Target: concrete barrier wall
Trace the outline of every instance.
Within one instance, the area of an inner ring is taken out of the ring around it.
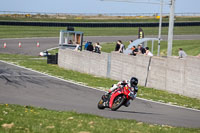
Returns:
[[[97,54],[99,53],[94,53],[86,51],[78,52],[80,51],[74,51],[67,49],[59,49],[58,61],[58,65],[63,68],[72,69],[70,70],[78,71],[83,73],[92,74],[97,76],[101,76],[106,77],[107,75],[107,69],[108,55],[107,53]]]
[[[197,97],[200,98],[200,58],[198,57],[188,57],[185,61],[185,69],[184,73],[185,77],[184,88],[184,95],[189,96]]]
[[[154,88],[154,87],[158,89],[162,89],[165,90],[166,88],[166,71],[167,65],[166,65],[167,63],[165,58],[153,57],[152,56],[151,61],[150,68],[147,82],[147,86]]]
[[[144,86],[145,84],[146,79],[147,75],[147,70],[149,63],[149,61],[150,57],[148,57],[141,55],[137,56],[133,56],[116,53],[112,52],[114,53],[111,53],[111,71],[110,76],[112,79],[121,80],[130,79],[130,77],[134,76],[138,78],[140,81],[140,85]]]
[[[151,64],[148,79],[147,86],[149,87],[153,87],[158,89],[167,90],[174,93],[183,94],[184,87],[183,85],[185,81],[184,75],[184,71],[185,61],[186,60],[174,58],[165,58],[153,57],[151,60]]]
[[[173,57],[166,58],[152,57],[151,62],[147,85],[148,87],[152,87],[158,89],[165,90],[182,95],[188,96],[191,97],[200,98],[200,58],[196,57],[188,57],[184,59],[173,58]]]
[[[142,55],[134,56],[127,55],[116,53],[114,52],[110,54],[106,53],[99,54],[85,51],[79,52],[66,49],[59,49],[58,64],[60,67],[69,69],[98,76],[107,77],[117,80],[121,80],[130,79],[133,75],[139,79],[139,85],[144,86],[150,87],[162,90],[166,90],[175,93],[196,98],[200,98],[200,58],[196,57],[189,57],[184,59],[180,59],[171,57],[166,58],[156,57],[151,57]]]

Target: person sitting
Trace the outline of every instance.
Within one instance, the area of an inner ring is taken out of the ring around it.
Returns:
[[[145,55],[152,56],[154,55],[150,52],[149,47],[147,47],[145,48],[146,52]]]
[[[129,42],[129,46],[132,42],[133,44],[133,40],[130,40]]]
[[[185,53],[185,50],[184,52],[182,48],[179,48],[179,53],[178,51],[179,55],[179,58],[184,58],[188,55]]]
[[[115,47],[115,51],[119,51],[120,47],[119,41],[118,40]]]
[[[94,49],[93,45],[92,44],[91,42],[87,47],[88,52],[89,51],[93,51]]]
[[[84,48],[86,51],[88,46],[91,42],[87,41],[86,42]]]
[[[72,40],[69,40],[68,44],[73,44]]]
[[[121,40],[118,40],[118,45],[119,43],[120,47],[118,51],[119,53],[123,53],[124,49],[125,49],[125,45],[123,44]]]
[[[132,52],[130,55],[136,56],[137,52],[138,54],[138,49],[134,46],[131,48]]]
[[[142,54],[146,53],[146,50],[140,45],[138,45],[138,52],[134,52],[137,54]]]
[[[101,48],[102,48],[99,43],[98,41],[95,45],[95,47],[94,52],[95,52],[100,54],[101,52]]]
[[[146,50],[140,45],[138,45],[138,49],[139,53],[144,54],[146,53]]]

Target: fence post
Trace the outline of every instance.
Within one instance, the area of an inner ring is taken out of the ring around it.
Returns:
[[[111,66],[111,54],[108,54],[107,63],[107,72],[106,77],[110,78]]]
[[[149,60],[149,62],[147,70],[147,74],[145,82],[145,88],[147,86],[148,78],[149,73],[151,64],[151,61],[152,57],[150,57]]]

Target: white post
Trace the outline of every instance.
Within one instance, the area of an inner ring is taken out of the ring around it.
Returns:
[[[61,30],[60,33],[59,45],[62,45],[63,43],[63,32]]]
[[[151,51],[153,55],[154,44],[154,40],[152,40],[152,50]]]
[[[158,41],[158,51],[157,56],[160,56],[160,47],[161,35],[162,23],[162,19],[163,5],[163,0],[161,0],[160,3],[160,15],[159,28]]]
[[[146,48],[148,43],[146,40],[144,43],[144,47]]]
[[[175,0],[171,0],[171,5],[170,16],[169,23],[168,38],[168,47],[167,56],[171,56],[172,54],[172,50],[173,40],[173,36],[174,22],[174,18],[175,4]]]

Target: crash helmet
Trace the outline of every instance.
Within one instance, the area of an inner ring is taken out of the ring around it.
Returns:
[[[138,83],[138,79],[135,77],[133,77],[130,79],[130,83],[131,87],[137,86]]]

